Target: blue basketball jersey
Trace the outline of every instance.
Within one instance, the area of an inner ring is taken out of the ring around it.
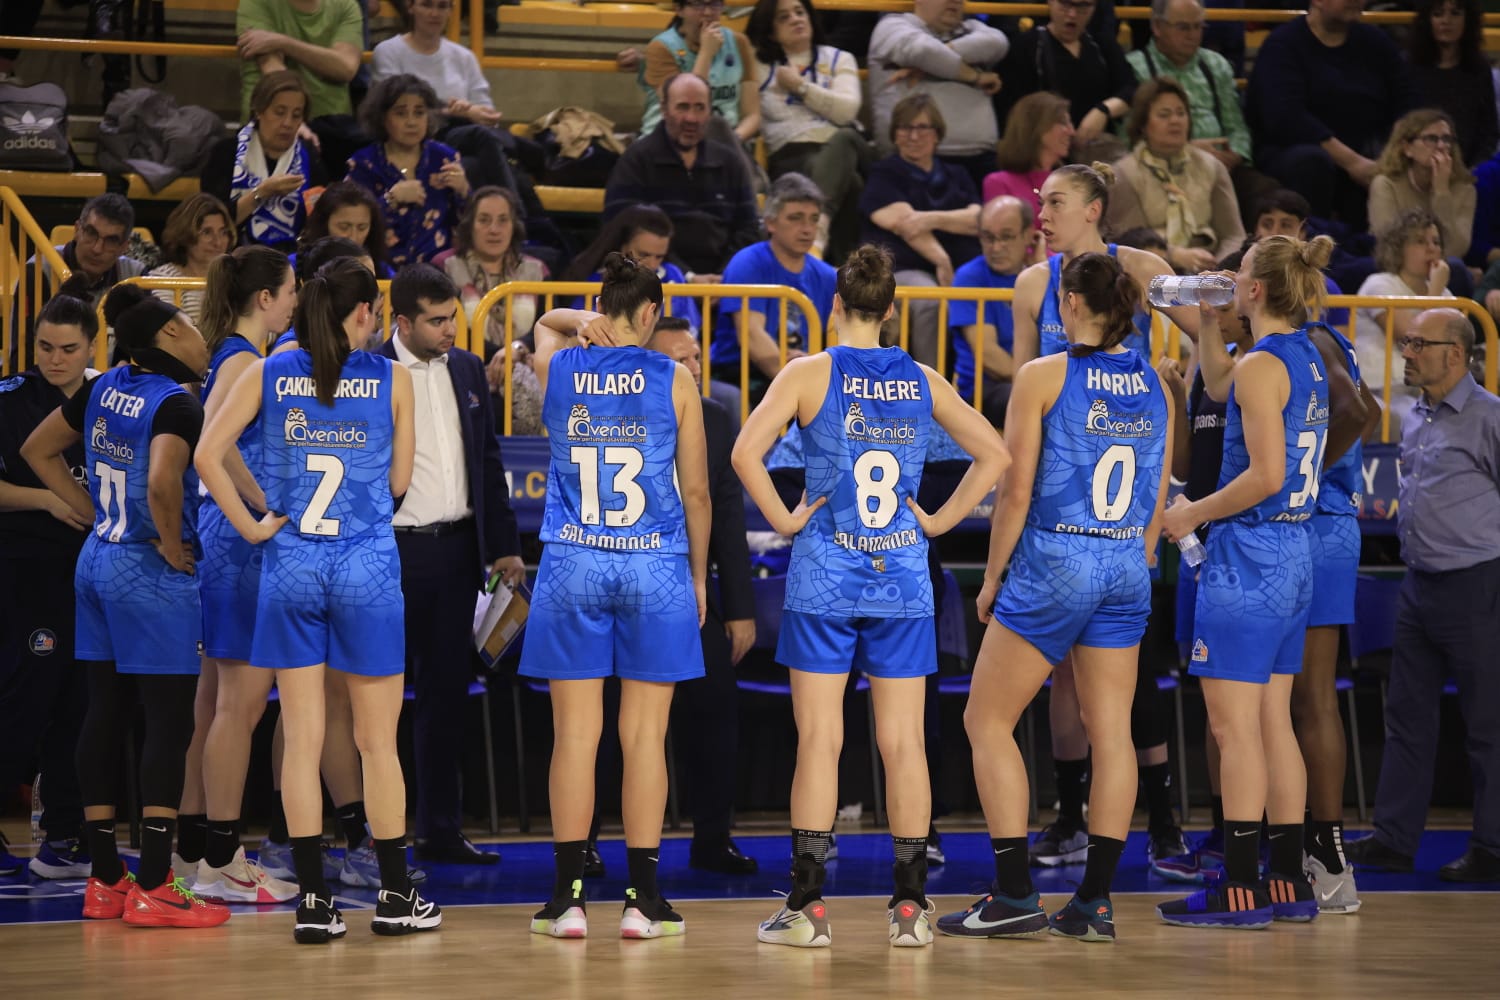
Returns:
[[[1028,526],[1047,531],[1122,539],[1141,539],[1156,509],[1169,425],[1167,402],[1156,373],[1140,354],[1127,350],[1117,353],[1096,352],[1082,357],[1069,356],[1062,392],[1042,420],[1043,442],[1028,517]]]
[[[1320,489],[1317,498],[1317,512],[1338,515],[1357,516],[1361,507],[1363,486],[1362,441],[1357,440],[1335,463],[1324,467]],[[1337,330],[1324,326],[1343,352],[1351,378],[1358,384],[1361,376],[1353,345]]]
[[[289,516],[290,522],[285,529],[309,540],[341,540],[389,530],[394,507],[388,480],[393,449],[392,360],[363,351],[353,351],[345,361],[332,407],[318,401],[312,377],[312,355],[301,350],[270,356],[263,365],[261,416],[262,468],[260,477],[269,509]]]
[[[1306,521],[1313,513],[1318,494],[1329,412],[1326,373],[1320,355],[1304,330],[1264,337],[1247,352],[1247,358],[1257,352],[1271,353],[1285,366],[1291,387],[1283,412],[1286,443],[1286,468],[1282,487],[1271,496],[1229,519],[1245,524]],[[1232,387],[1228,399],[1223,458],[1219,481],[1220,490],[1250,467],[1240,408]]]
[[[254,359],[261,358],[260,352],[245,338],[237,334],[231,334],[220,346],[213,356],[203,382],[200,397],[205,407],[217,385],[218,373],[224,363],[236,355],[248,354]],[[258,474],[260,467],[261,449],[262,445],[258,425],[259,415],[241,433],[237,441],[237,446],[245,463],[253,474]]]
[[[1060,281],[1064,263],[1063,254],[1057,253],[1048,258],[1049,277],[1037,318],[1039,345],[1038,357],[1042,357],[1065,351],[1069,345],[1060,312]],[[1111,243],[1106,245],[1109,257],[1118,257],[1118,245]],[[1138,332],[1127,339],[1126,347],[1138,348],[1138,344],[1130,342],[1140,337]]]
[[[574,347],[555,353],[551,360],[542,418],[549,437],[550,457],[545,509],[539,538],[545,543],[560,542],[619,552],[687,553],[686,515],[675,480],[678,429],[673,393],[676,363],[662,354],[634,346],[604,349]]]
[[[807,497],[828,499],[794,540],[787,582],[785,609],[834,617],[920,618],[934,614],[927,560],[927,540],[906,502],[917,494],[929,444],[932,408],[930,388],[921,367],[898,347],[861,349],[838,345],[826,351],[832,361],[827,395],[814,420],[802,429]]]
[[[131,365],[105,371],[92,385],[85,418],[85,465],[95,509],[94,533],[104,541],[118,543],[147,542],[160,536],[151,516],[148,499],[149,461],[153,422],[160,404],[170,397],[187,391],[165,375],[145,372]],[[183,537],[191,537],[196,520],[197,477],[190,463],[184,475]]]

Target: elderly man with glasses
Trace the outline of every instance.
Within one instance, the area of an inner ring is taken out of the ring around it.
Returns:
[[[91,304],[97,305],[114,285],[125,279],[142,275],[146,269],[142,263],[123,255],[128,246],[135,219],[134,209],[124,195],[107,193],[90,198],[84,205],[75,226],[73,239],[55,248],[71,273],[86,275]],[[62,282],[62,276],[54,275],[49,262],[34,255],[26,261],[24,277],[17,289],[18,297],[12,330],[25,333],[11,342],[9,352],[9,371],[16,372],[33,364],[34,315]],[[40,266],[40,298],[33,302],[31,298],[36,288],[35,273]],[[24,338],[24,350],[19,347]],[[26,299],[23,309],[22,296]]]
[[[1500,595],[1500,399],[1477,385],[1468,368],[1475,337],[1469,320],[1458,310],[1445,308],[1423,311],[1400,342],[1407,384],[1421,389],[1421,398],[1405,420],[1400,454],[1401,476],[1397,522],[1403,560],[1408,567],[1398,601],[1386,716],[1386,743],[1375,808],[1375,836],[1350,844],[1347,858],[1362,869],[1411,872],[1423,831],[1433,783],[1443,688],[1449,678],[1456,682],[1474,790],[1473,829],[1467,852],[1439,869],[1439,878],[1456,882],[1500,882],[1500,663],[1494,656]]]

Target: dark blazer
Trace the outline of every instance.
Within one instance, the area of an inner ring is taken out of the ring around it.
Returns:
[[[448,352],[448,367],[460,413],[470,500],[477,528],[479,565],[476,570],[482,578],[485,567],[498,558],[521,553],[516,516],[509,502],[509,492],[498,439],[495,434],[490,393],[483,364],[476,355],[455,347]],[[379,354],[396,361],[394,339],[389,339],[377,349]]]
[[[755,604],[752,588],[744,509],[743,487],[730,462],[735,436],[731,419],[722,405],[712,400],[703,399],[703,409],[712,515],[708,555],[709,564],[718,568],[719,588],[709,590],[709,611],[725,621],[755,618]]]

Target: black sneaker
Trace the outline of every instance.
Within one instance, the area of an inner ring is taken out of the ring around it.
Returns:
[[[1088,836],[1086,826],[1077,826],[1061,820],[1045,826],[1028,848],[1030,865],[1050,867],[1083,863],[1087,858]]]
[[[531,933],[561,938],[585,939],[587,932],[586,908],[582,879],[573,881],[570,895],[555,897],[533,916],[530,926]]]
[[[638,897],[633,888],[627,888],[625,904],[622,913],[620,928],[621,937],[629,939],[647,939],[681,935],[685,933],[685,920],[661,897]]]
[[[1180,828],[1174,825],[1149,831],[1147,849],[1148,867],[1155,871],[1157,862],[1167,859],[1179,858],[1190,852]]]
[[[583,873],[584,879],[602,879],[606,877],[606,868],[596,843],[591,841],[587,848]]]
[[[345,936],[347,929],[340,912],[334,905],[331,898],[320,896],[314,893],[306,893],[297,907],[294,928],[294,938],[297,943],[310,944],[320,944]]]
[[[373,932],[387,937],[437,929],[442,923],[441,908],[435,903],[423,900],[413,887],[408,895],[403,895],[393,890],[379,890],[376,913],[372,920]]]
[[[1408,873],[1414,871],[1414,858],[1389,847],[1373,835],[1345,843],[1345,856],[1347,861],[1355,866],[1357,870]]]

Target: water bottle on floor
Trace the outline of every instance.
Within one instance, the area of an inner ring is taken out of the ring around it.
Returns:
[[[1183,275],[1158,275],[1151,280],[1147,293],[1148,302],[1154,307],[1161,308],[1184,306],[1195,306],[1202,302],[1214,307],[1226,305],[1233,300],[1235,285],[1234,280],[1221,274]]]

